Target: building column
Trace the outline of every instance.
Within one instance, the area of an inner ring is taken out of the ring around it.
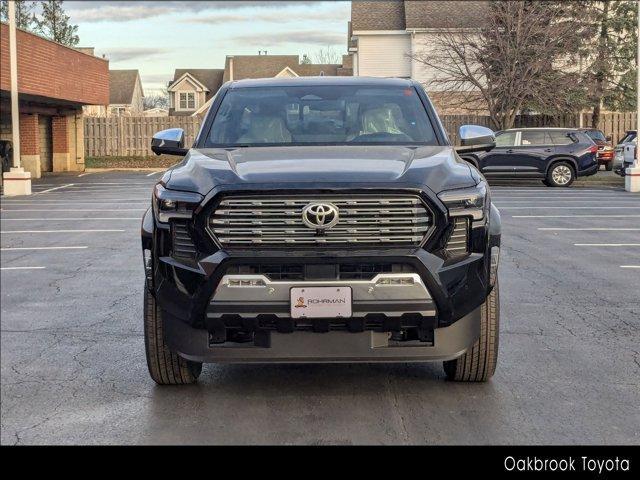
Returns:
[[[67,116],[54,116],[52,119],[52,151],[53,172],[63,172],[68,171],[71,169],[69,141],[69,122]]]
[[[69,119],[71,126],[69,130],[69,141],[71,148],[71,169],[75,171],[85,171],[84,133],[84,118],[81,111],[75,114],[70,116]]]
[[[19,120],[20,138],[20,156],[21,166],[27,171],[31,173],[32,178],[41,178],[40,137],[38,118],[38,114],[20,114]]]

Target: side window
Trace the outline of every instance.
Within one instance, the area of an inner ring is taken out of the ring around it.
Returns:
[[[549,133],[552,141],[554,145],[568,145],[574,142],[572,138],[564,131],[551,131]]]
[[[496,136],[496,147],[510,147],[515,145],[516,138],[517,132],[515,131],[505,132],[500,134]]]
[[[550,145],[552,144],[551,139],[548,132],[542,131],[531,131],[523,130],[521,138],[521,145],[524,146]]]

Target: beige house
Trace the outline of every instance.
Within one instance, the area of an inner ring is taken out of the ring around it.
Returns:
[[[141,116],[144,109],[143,105],[144,93],[138,69],[134,70],[109,70],[109,105],[105,106],[99,105],[84,106],[83,110],[86,116]]]
[[[169,115],[191,115],[206,103],[218,90],[222,84],[224,70],[220,69],[175,69],[174,78],[170,83],[168,89],[170,105],[169,106]]]

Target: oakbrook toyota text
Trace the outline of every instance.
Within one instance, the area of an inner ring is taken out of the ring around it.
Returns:
[[[504,467],[506,471],[529,472],[538,472],[575,471],[590,472],[601,474],[611,472],[626,472],[630,471],[630,460],[626,458],[593,458],[583,456],[576,458],[572,457],[562,458],[543,459],[536,457],[513,458],[513,456],[507,456],[504,461]]]

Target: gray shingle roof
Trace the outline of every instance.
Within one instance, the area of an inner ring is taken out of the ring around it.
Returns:
[[[480,27],[483,18],[486,18],[486,11],[489,7],[489,2],[485,1],[405,1],[405,21],[407,29],[416,28],[467,28]]]
[[[351,16],[352,27],[354,31],[365,30],[402,30],[416,28],[468,28],[479,27],[489,5],[489,1],[438,1],[416,0],[394,1],[357,1],[352,1]]]
[[[207,99],[216,93],[222,84],[222,82],[224,71],[223,69],[176,69],[174,73],[174,82],[183,76],[187,72],[210,90],[207,94]]]
[[[300,76],[318,76],[322,71],[324,75],[331,76],[336,76],[338,68],[342,66],[338,64],[300,64],[298,55],[237,55],[233,57],[233,79],[237,80],[249,78],[269,78],[274,77],[286,67],[288,67]],[[226,58],[224,81],[230,80],[230,62],[231,56]]]
[[[404,1],[359,1],[355,0],[351,2],[351,22],[353,31],[364,30],[405,30],[405,25]]]
[[[132,103],[136,82],[139,76],[139,71],[137,70],[109,70],[109,104],[128,104]]]

